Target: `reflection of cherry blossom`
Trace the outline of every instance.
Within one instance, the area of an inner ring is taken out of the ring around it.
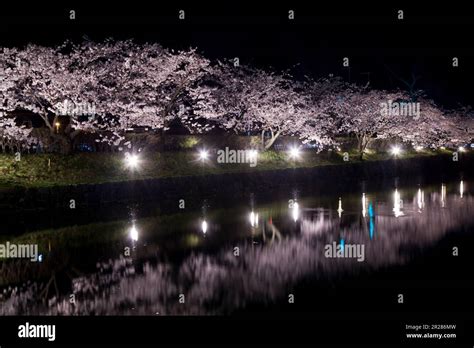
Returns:
[[[107,314],[152,315],[226,314],[242,308],[251,303],[263,303],[270,304],[283,299],[288,290],[304,279],[311,278],[322,282],[364,272],[368,269],[376,270],[384,266],[406,264],[413,256],[410,250],[428,248],[444,237],[448,232],[473,223],[472,214],[474,199],[471,195],[459,200],[458,195],[446,196],[449,202],[440,214],[439,202],[427,202],[420,214],[415,200],[405,206],[405,217],[397,219],[391,214],[391,204],[381,204],[376,208],[378,215],[373,218],[377,230],[373,236],[357,220],[346,228],[345,241],[354,244],[365,244],[365,261],[360,263],[353,259],[329,259],[324,257],[324,246],[340,239],[340,225],[338,215],[318,214],[318,222],[310,223],[302,216],[302,224],[306,226],[304,233],[283,238],[276,243],[261,245],[239,243],[240,256],[236,257],[226,249],[215,254],[195,253],[188,256],[178,266],[157,260],[144,264],[143,269],[131,259],[122,258],[99,263],[96,273],[73,279],[72,290],[76,300],[75,306],[69,302],[69,294],[52,300],[46,307],[37,298],[42,288],[35,283],[22,290],[14,289],[5,294],[0,311],[1,315],[24,314],[73,315]],[[179,304],[178,294],[185,294],[186,306]]]

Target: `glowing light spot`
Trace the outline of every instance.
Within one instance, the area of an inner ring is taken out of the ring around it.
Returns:
[[[207,150],[200,150],[199,155],[200,160],[203,161],[207,160],[209,156],[209,154]]]
[[[290,158],[294,159],[298,159],[300,156],[300,152],[299,148],[295,147],[293,147],[289,150],[289,154]]]
[[[390,151],[394,156],[398,156],[400,155],[402,151],[400,147],[398,146],[393,146]]]
[[[338,206],[338,210],[337,210],[339,218],[341,218],[343,210],[342,207],[342,200],[343,199],[339,198]]]
[[[133,169],[138,167],[140,160],[138,155],[134,154],[127,154],[125,158],[126,165],[130,168],[132,168]]]
[[[292,216],[294,221],[296,222],[298,220],[300,212],[299,211],[299,205],[296,201],[293,205],[292,212]]]
[[[365,193],[363,193],[362,196],[362,214],[365,219],[367,211],[366,209],[366,205],[367,201]]]
[[[206,234],[208,229],[208,225],[207,221],[203,220],[201,226],[201,227],[203,234]]]
[[[396,217],[403,216],[404,214],[402,210],[401,210],[403,206],[403,203],[400,197],[400,194],[397,189],[396,189],[394,193],[394,206],[393,210],[395,218]]]
[[[258,227],[258,214],[256,214],[252,211],[250,214],[250,223],[252,227]]]
[[[420,213],[423,208],[424,208],[424,192],[420,189],[419,188],[417,195],[417,203],[419,210]]]
[[[136,242],[137,240],[138,242],[138,231],[135,226],[136,225],[133,225],[130,230],[129,234],[130,238],[131,239]]]
[[[441,207],[443,207],[443,209],[446,205],[446,185],[444,184],[442,184],[441,189]]]

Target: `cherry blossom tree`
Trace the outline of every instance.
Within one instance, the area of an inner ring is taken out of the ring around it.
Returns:
[[[438,148],[442,146],[456,148],[459,146],[463,146],[474,137],[472,125],[473,125],[472,118],[465,114],[460,114],[458,110],[452,111],[444,110],[436,105],[433,101],[425,98],[419,98],[418,101],[420,104],[420,117],[414,120],[402,131],[396,134],[406,141],[410,142],[415,147],[419,146],[429,148]]]
[[[325,147],[332,147],[338,144],[337,139],[341,132],[342,119],[339,114],[335,112],[336,105],[340,102],[343,94],[348,92],[354,86],[344,82],[343,80],[337,77],[330,76],[327,78],[322,78],[316,81],[310,78],[303,81],[299,88],[300,92],[305,94],[307,109],[304,117],[300,118],[297,128],[299,137],[303,139],[303,143],[312,142],[317,144],[319,151]]]
[[[15,139],[23,144],[31,144],[36,141],[56,144],[64,154],[72,151],[75,138],[82,132],[96,134],[96,141],[121,148],[132,145],[124,141],[127,130],[140,126],[150,131],[166,131],[174,120],[178,120],[192,132],[205,132],[216,126],[239,133],[254,132],[261,133],[261,149],[270,149],[280,135],[298,136],[304,142],[315,142],[321,147],[335,145],[337,137],[344,135],[355,136],[360,157],[374,139],[398,138],[415,146],[438,147],[464,144],[472,139],[472,117],[467,117],[468,110],[445,111],[420,95],[415,102],[405,92],[377,90],[345,83],[341,79],[330,77],[314,81],[310,78],[300,82],[286,73],[278,73],[245,66],[235,66],[220,62],[213,64],[194,49],[179,51],[168,50],[157,44],[138,44],[131,41],[107,41],[100,43],[86,41],[79,44],[65,43],[56,47],[29,45],[24,48],[3,49],[0,54],[0,139]],[[30,111],[41,119],[47,134],[36,132],[18,122],[12,113],[17,110]],[[419,115],[406,115],[392,111],[387,106],[392,103],[419,103]]]
[[[123,140],[123,132],[131,127],[142,126],[151,129],[166,129],[169,122],[182,110],[179,106],[188,89],[205,71],[209,61],[197,54],[194,50],[171,52],[155,44],[138,45],[130,41],[107,41],[102,43],[85,42],[77,46],[67,43],[55,48],[42,47],[30,45],[23,49],[8,50],[0,57],[2,66],[7,66],[8,81],[2,81],[2,99],[8,99],[7,108],[3,107],[3,111],[11,111],[16,109],[29,110],[41,118],[51,137],[60,142],[62,152],[70,152],[73,139],[81,132],[98,133],[99,141],[117,145]]]
[[[280,135],[298,135],[298,127],[304,125],[302,121],[314,110],[309,107],[309,98],[299,89],[300,85],[285,74],[278,74],[248,67],[236,67],[226,64],[220,63],[208,79],[208,83],[191,90],[191,96],[194,104],[194,113],[208,120],[213,120],[225,129],[232,129],[236,132],[241,133],[252,131],[261,132],[261,147],[268,150]],[[270,132],[270,138],[265,140],[265,132]]]
[[[75,104],[84,99],[84,92],[87,82],[87,77],[73,70],[69,57],[61,52],[62,47],[51,48],[29,45],[23,49],[4,50],[0,58],[3,66],[9,67],[6,73],[8,82],[2,86],[4,102],[2,111],[23,110],[30,111],[40,117],[44,125],[49,131],[49,136],[59,144],[62,152],[70,152],[70,139],[75,136],[77,122],[71,118],[65,125],[59,122],[58,106],[67,100]]]
[[[22,147],[31,145],[33,140],[30,136],[31,129],[27,129],[25,125],[18,125],[14,118],[7,114],[15,110],[15,105],[11,101],[11,92],[19,77],[18,75],[13,73],[19,61],[0,59],[0,146],[4,152],[7,146],[11,148],[14,147],[18,150]],[[17,51],[16,49],[10,49],[4,48],[1,53],[1,57],[15,55]]]
[[[103,44],[87,43],[77,48],[75,56],[80,61],[87,75],[94,77],[96,89],[92,93],[99,95],[101,112],[120,116],[120,127],[125,129],[134,126],[146,126],[152,129],[167,129],[168,125],[182,109],[181,105],[188,89],[206,72],[209,61],[198,54],[193,49],[186,51],[169,51],[156,44],[146,44],[138,45],[129,40],[124,42],[107,42]]]
[[[331,93],[326,94],[322,102],[325,106],[326,112],[333,115],[336,115],[339,133],[353,135],[357,141],[357,149],[361,160],[364,152],[374,139],[385,139],[399,133],[395,130],[401,127],[406,121],[401,115],[385,112],[383,107],[393,101],[402,101],[407,100],[406,96],[400,92],[392,92],[369,89],[366,87],[351,86],[350,88],[346,88],[338,94]]]

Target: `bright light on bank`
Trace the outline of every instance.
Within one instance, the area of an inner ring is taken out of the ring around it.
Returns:
[[[139,164],[139,156],[135,154],[126,154],[125,161],[126,165],[131,168],[137,168]]]
[[[415,150],[418,152],[423,150],[423,147],[421,146],[417,146],[416,145]]]
[[[459,148],[458,146],[458,151],[461,152],[465,152],[466,150],[464,147],[460,146]]]
[[[299,148],[295,147],[292,147],[289,152],[289,156],[293,159],[296,159],[300,157],[300,152]]]
[[[203,161],[207,160],[209,156],[209,154],[207,150],[200,150],[199,155],[200,160]]]
[[[396,156],[400,155],[402,151],[400,147],[398,146],[393,146],[390,151],[392,154],[392,155]]]

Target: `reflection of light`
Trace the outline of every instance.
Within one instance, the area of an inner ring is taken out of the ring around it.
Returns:
[[[209,154],[207,150],[200,150],[199,155],[200,160],[203,161],[207,160],[209,156]]]
[[[299,158],[300,154],[300,150],[296,147],[292,147],[289,152],[290,157],[294,159],[295,159]]]
[[[446,185],[444,184],[442,184],[441,189],[441,206],[444,208],[446,204],[445,205],[446,201],[445,203],[446,197]]]
[[[138,231],[135,226],[136,225],[133,225],[130,230],[130,234],[129,232],[130,238],[134,241],[138,241]]]
[[[362,195],[362,213],[363,217],[366,217],[366,196],[364,192]]]
[[[418,152],[423,150],[423,147],[421,146],[417,146],[416,145],[415,150]]]
[[[460,194],[460,198],[463,198],[464,186],[463,182],[461,179],[459,188]]]
[[[400,155],[402,150],[401,149],[399,146],[393,146],[391,149],[391,153],[395,156],[396,156]]]
[[[417,193],[417,203],[420,213],[424,206],[424,193],[420,188]]]
[[[337,211],[338,213],[340,219],[343,211],[342,206],[342,200],[343,199],[339,198],[338,209]]]
[[[138,167],[139,161],[139,156],[135,154],[127,154],[125,160],[126,163],[128,167],[133,168],[134,168]]]
[[[206,221],[204,219],[203,221],[201,227],[203,234],[206,234],[208,227],[208,225]]]
[[[458,151],[461,152],[465,152],[466,151],[464,147],[460,146],[459,148],[458,146]]]
[[[375,229],[374,224],[374,219],[372,218],[370,218],[369,225],[369,236],[372,241],[373,238]]]
[[[252,211],[250,214],[250,223],[252,227],[258,227],[258,214],[256,214]]]
[[[374,214],[372,202],[369,202],[368,212],[369,214],[370,219],[369,222],[369,233],[370,239],[372,239],[374,234],[374,228],[375,230],[374,223]]]
[[[402,202],[400,198],[400,195],[397,189],[395,189],[394,196],[394,206],[393,210],[395,217],[398,217],[404,215],[404,214],[401,210],[402,206]]]
[[[343,251],[344,251],[345,244],[345,240],[341,238],[340,243],[340,250]]]
[[[369,213],[369,217],[372,218],[374,217],[374,212],[372,202],[369,202],[368,213]]]
[[[299,216],[299,204],[296,202],[294,202],[292,210],[292,216],[295,222],[298,220]]]

